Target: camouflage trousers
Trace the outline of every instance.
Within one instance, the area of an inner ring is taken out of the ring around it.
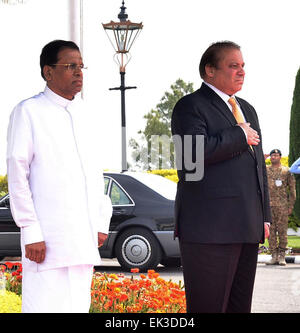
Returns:
[[[287,240],[288,218],[288,209],[285,209],[285,207],[271,207],[272,219],[272,223],[270,227],[269,246],[271,253],[277,251],[281,252],[285,252],[287,250],[287,246],[288,240]]]

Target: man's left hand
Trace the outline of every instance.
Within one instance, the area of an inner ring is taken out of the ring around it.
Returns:
[[[264,224],[265,232],[265,238],[269,238],[270,233],[269,229],[270,227],[270,223],[265,222]]]
[[[99,232],[98,233],[98,247],[101,247],[104,243],[108,236],[109,235]]]

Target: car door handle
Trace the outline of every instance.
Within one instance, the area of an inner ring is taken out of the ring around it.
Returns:
[[[113,214],[118,215],[120,215],[126,213],[126,209],[122,208],[115,209],[114,207],[113,212]]]

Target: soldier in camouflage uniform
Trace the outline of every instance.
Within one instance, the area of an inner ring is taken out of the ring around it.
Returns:
[[[294,176],[289,171],[288,167],[281,165],[280,161],[281,159],[281,153],[279,149],[275,149],[270,152],[271,165],[267,166],[268,181],[270,198],[270,202],[272,217],[272,223],[270,227],[269,246],[272,256],[272,260],[266,264],[273,264],[286,265],[285,258],[285,253],[287,249],[287,239],[288,217],[292,212],[296,197],[295,180]],[[278,240],[276,239],[278,234]]]

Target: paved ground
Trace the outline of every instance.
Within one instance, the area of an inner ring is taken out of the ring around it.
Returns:
[[[259,313],[300,313],[300,264],[288,264],[284,267],[276,265],[277,266],[268,266],[263,263],[259,263],[257,269],[256,279],[253,297],[252,312]]]

